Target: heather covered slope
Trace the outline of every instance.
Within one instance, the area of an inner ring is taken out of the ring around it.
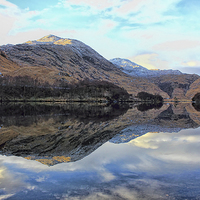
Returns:
[[[35,41],[28,41],[27,43],[15,45],[5,45],[0,47],[6,54],[8,59],[16,63],[20,66],[20,69],[11,71],[7,74],[14,76],[19,76],[28,75],[34,78],[39,78],[40,80],[47,81],[52,84],[61,79],[64,82],[76,82],[87,78],[94,80],[103,80],[111,82],[127,90],[130,94],[137,95],[138,92],[145,91],[154,94],[159,94],[165,98],[170,97],[158,87],[154,84],[143,78],[130,76],[123,72],[119,69],[113,64],[104,58],[94,50],[90,47],[79,41],[71,39],[64,39],[56,36],[50,35]]]
[[[197,90],[194,90],[194,87],[192,87],[199,77],[198,75],[194,74],[182,74],[180,75],[164,75],[159,77],[148,79],[151,81],[170,96],[170,98],[175,98],[179,100],[183,100],[186,99],[191,100],[193,96],[197,93]],[[190,92],[187,90],[191,90]],[[191,95],[188,94],[191,93]]]
[[[10,60],[7,59],[7,55],[5,54],[6,53],[0,50],[0,73],[2,74],[15,71],[19,69],[20,67],[20,66]]]

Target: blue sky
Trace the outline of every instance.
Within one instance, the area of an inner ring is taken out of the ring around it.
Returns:
[[[9,44],[15,44],[37,39],[49,34],[53,34],[65,38],[77,39],[85,43],[93,48],[103,56],[108,59],[119,57],[129,59],[148,68],[171,69],[178,69],[184,72],[200,74],[200,25],[199,21],[200,17],[200,0],[169,0],[165,1],[161,0],[97,0],[93,1],[89,0],[11,0],[0,0],[0,21],[1,25],[0,36],[0,45]]]

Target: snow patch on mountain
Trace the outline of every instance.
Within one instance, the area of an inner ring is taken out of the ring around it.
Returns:
[[[111,62],[122,71],[127,74],[132,76],[145,77],[157,77],[157,76],[173,74],[178,75],[183,74],[178,70],[171,70],[173,69],[165,70],[150,70],[129,60],[127,59],[115,58],[110,60],[110,62]]]

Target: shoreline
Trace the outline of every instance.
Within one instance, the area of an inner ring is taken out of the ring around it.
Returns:
[[[147,103],[151,104],[168,103],[195,103],[195,101],[189,100],[186,99],[182,100],[164,99],[164,100],[160,102],[156,102],[148,100],[147,101],[143,100],[108,100],[102,99],[80,100],[74,99],[70,100],[66,99],[34,99],[36,100],[30,99],[17,99],[13,100],[9,99],[7,100],[0,100],[1,103]]]

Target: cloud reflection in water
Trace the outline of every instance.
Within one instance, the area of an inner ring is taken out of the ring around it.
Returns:
[[[0,191],[14,192],[17,194],[21,190],[31,194],[40,194],[49,193],[47,196],[54,198],[69,199],[84,199],[137,199],[142,197],[152,199],[166,199],[170,196],[181,195],[172,187],[181,189],[196,184],[192,173],[195,172],[197,180],[199,174],[200,158],[199,160],[198,150],[200,146],[198,133],[200,129],[190,130],[183,130],[178,133],[149,133],[126,144],[115,144],[108,142],[91,154],[83,159],[73,163],[64,163],[49,167],[35,161],[26,160],[23,158],[1,156],[1,179],[3,176],[3,184]],[[184,184],[187,179],[187,185]]]
[[[157,117],[161,111],[153,110],[155,115],[155,122],[159,122],[159,126],[151,126],[152,132],[147,133],[145,132],[149,126],[149,121],[152,121],[150,111],[143,113],[133,109],[128,111],[125,115],[120,116],[124,121],[124,127],[127,127],[127,118],[133,125],[123,129],[119,136],[122,132],[124,137],[131,141],[127,143],[120,143],[121,140],[111,140],[99,146],[99,148],[75,162],[63,163],[50,166],[45,165],[34,160],[26,160],[25,158],[14,156],[0,156],[0,177],[1,181],[0,188],[0,199],[84,199],[173,199],[196,198],[200,196],[199,188],[200,168],[199,150],[200,144],[200,128],[194,129],[184,129],[179,132],[178,128],[180,124],[190,124],[197,126],[192,120],[188,121],[186,117],[177,121],[175,128],[170,126],[174,116],[175,115],[161,114],[161,120]],[[144,121],[141,120],[139,127],[138,122],[133,121],[135,118],[134,114],[143,114],[147,116]],[[144,135],[133,140],[129,137],[136,133],[136,131],[144,131]],[[111,125],[114,130],[117,123],[119,116],[113,120]],[[160,127],[158,132],[153,132],[156,128]],[[166,132],[159,132],[161,129]],[[169,126],[171,131],[167,131]],[[116,141],[120,144],[112,143]],[[177,118],[180,115],[176,114]]]

